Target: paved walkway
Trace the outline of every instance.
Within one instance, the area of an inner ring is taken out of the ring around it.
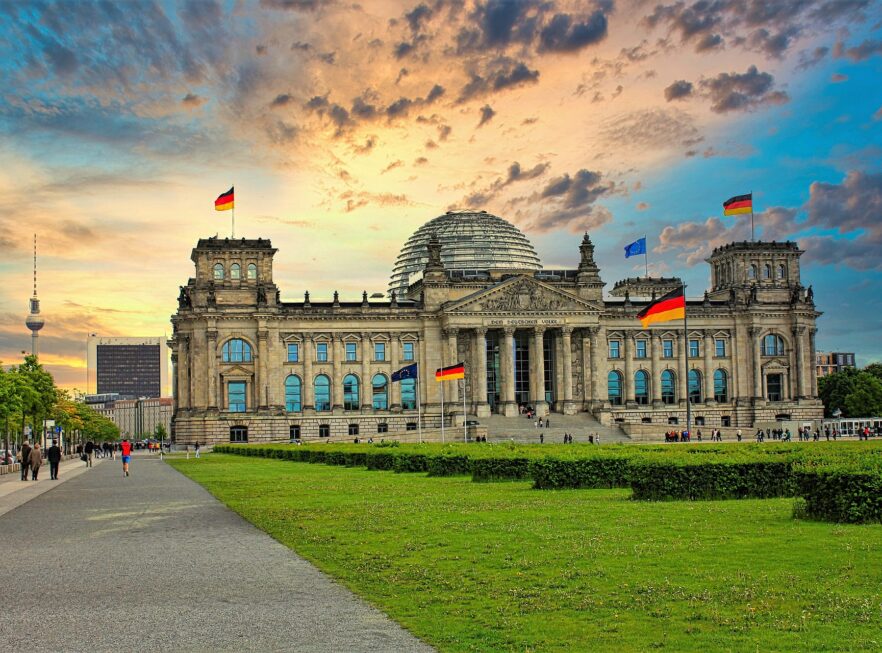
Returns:
[[[106,460],[0,516],[0,547],[6,579],[0,630],[0,648],[5,650],[56,651],[368,651],[427,651],[431,649],[292,552],[233,513],[199,486],[155,458],[135,455],[130,478],[124,478],[119,460]],[[10,498],[0,496],[0,508]],[[34,486],[53,483],[40,480]]]

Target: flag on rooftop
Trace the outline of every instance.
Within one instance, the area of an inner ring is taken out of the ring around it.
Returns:
[[[724,215],[728,216],[742,214],[751,213],[753,212],[752,201],[752,192],[744,195],[734,196],[723,203]]]
[[[215,202],[215,211],[221,211],[232,210],[234,207],[234,187],[231,187],[228,191],[219,195]]]
[[[646,254],[646,239],[645,236],[624,247],[626,259],[632,256]]]

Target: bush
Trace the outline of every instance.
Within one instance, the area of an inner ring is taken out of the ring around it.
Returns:
[[[789,460],[729,462],[718,458],[695,463],[683,463],[679,461],[637,460],[631,462],[629,475],[634,499],[643,500],[705,500],[761,498],[796,496],[796,480]]]
[[[396,473],[410,473],[423,472],[427,471],[427,456],[423,454],[408,453],[399,453],[394,456],[393,469]]]
[[[431,455],[427,456],[427,466],[428,476],[435,477],[441,477],[463,475],[468,475],[472,474],[472,470],[471,461],[468,456],[462,455],[442,455]]]
[[[606,457],[563,459],[548,457],[532,461],[530,467],[530,473],[534,481],[533,487],[537,489],[584,488],[609,488],[629,486],[629,459],[623,456],[618,457]]]
[[[530,459],[521,457],[487,457],[471,459],[472,482],[482,482],[530,479]]]
[[[367,455],[366,466],[368,470],[392,470],[394,464],[395,454],[384,452],[372,452]]]
[[[804,501],[799,512],[809,518],[842,523],[882,523],[882,467],[872,464],[862,466],[839,466],[831,465],[823,467],[798,466],[796,472],[799,491]]]

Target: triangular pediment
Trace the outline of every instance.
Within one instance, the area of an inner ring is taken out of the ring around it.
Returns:
[[[225,367],[220,373],[225,377],[249,377],[253,375],[254,371],[239,364],[233,364]]]
[[[543,313],[554,312],[588,311],[599,312],[598,307],[572,294],[526,276],[518,276],[504,281],[496,285],[463,298],[446,307],[445,312],[466,313],[480,312],[487,313],[514,313],[521,314],[535,312]]]

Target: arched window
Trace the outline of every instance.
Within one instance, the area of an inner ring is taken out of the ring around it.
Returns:
[[[622,377],[620,373],[616,371],[611,371],[608,375],[608,395],[610,404],[615,405],[622,405]]]
[[[239,280],[241,277],[241,266],[237,263],[233,263],[230,268],[230,278],[234,280]]]
[[[675,387],[676,389],[674,373],[670,370],[664,370],[661,375],[661,390],[662,402],[669,405],[675,403],[676,398]]]
[[[780,281],[781,280],[785,279],[786,275],[786,269],[784,264],[779,264],[777,270],[777,277]]]
[[[771,265],[767,263],[767,264],[764,265],[764,271],[763,278],[768,280],[772,278],[772,269]]]
[[[748,274],[748,278],[752,280],[756,279],[758,274],[758,269],[756,264],[751,264]]]
[[[727,372],[721,369],[717,369],[714,373],[714,398],[717,403],[728,403],[728,377]]]
[[[252,362],[252,349],[249,343],[241,339],[235,338],[228,341],[223,345],[222,352],[222,358],[223,362]]]
[[[649,396],[649,378],[647,372],[639,369],[635,374],[634,378],[635,388],[635,399],[636,403],[645,405],[648,404]]]
[[[247,279],[251,280],[255,280],[257,277],[257,266],[253,263],[249,263],[247,267]]]
[[[388,384],[387,377],[383,374],[377,373],[372,379],[373,408],[380,410],[388,410]]]
[[[285,409],[289,412],[299,412],[302,410],[301,393],[301,381],[299,377],[295,375],[289,375],[285,381]]]
[[[767,334],[762,341],[762,354],[768,356],[779,356],[784,355],[784,342],[780,335],[773,334]]]
[[[401,400],[402,410],[414,410],[417,408],[416,387],[416,380],[413,378],[405,378],[400,381]]]
[[[330,379],[325,375],[318,375],[314,381],[314,389],[315,411],[327,411],[331,410],[330,393]]]
[[[349,374],[343,378],[344,406],[344,410],[357,410],[360,408],[359,397],[359,380],[355,375]]]
[[[216,280],[223,280],[225,275],[224,267],[222,263],[215,263],[213,270],[213,278]]]
[[[700,403],[702,400],[702,377],[699,371],[694,369],[689,371],[687,379],[688,379],[688,396],[690,403]]]

